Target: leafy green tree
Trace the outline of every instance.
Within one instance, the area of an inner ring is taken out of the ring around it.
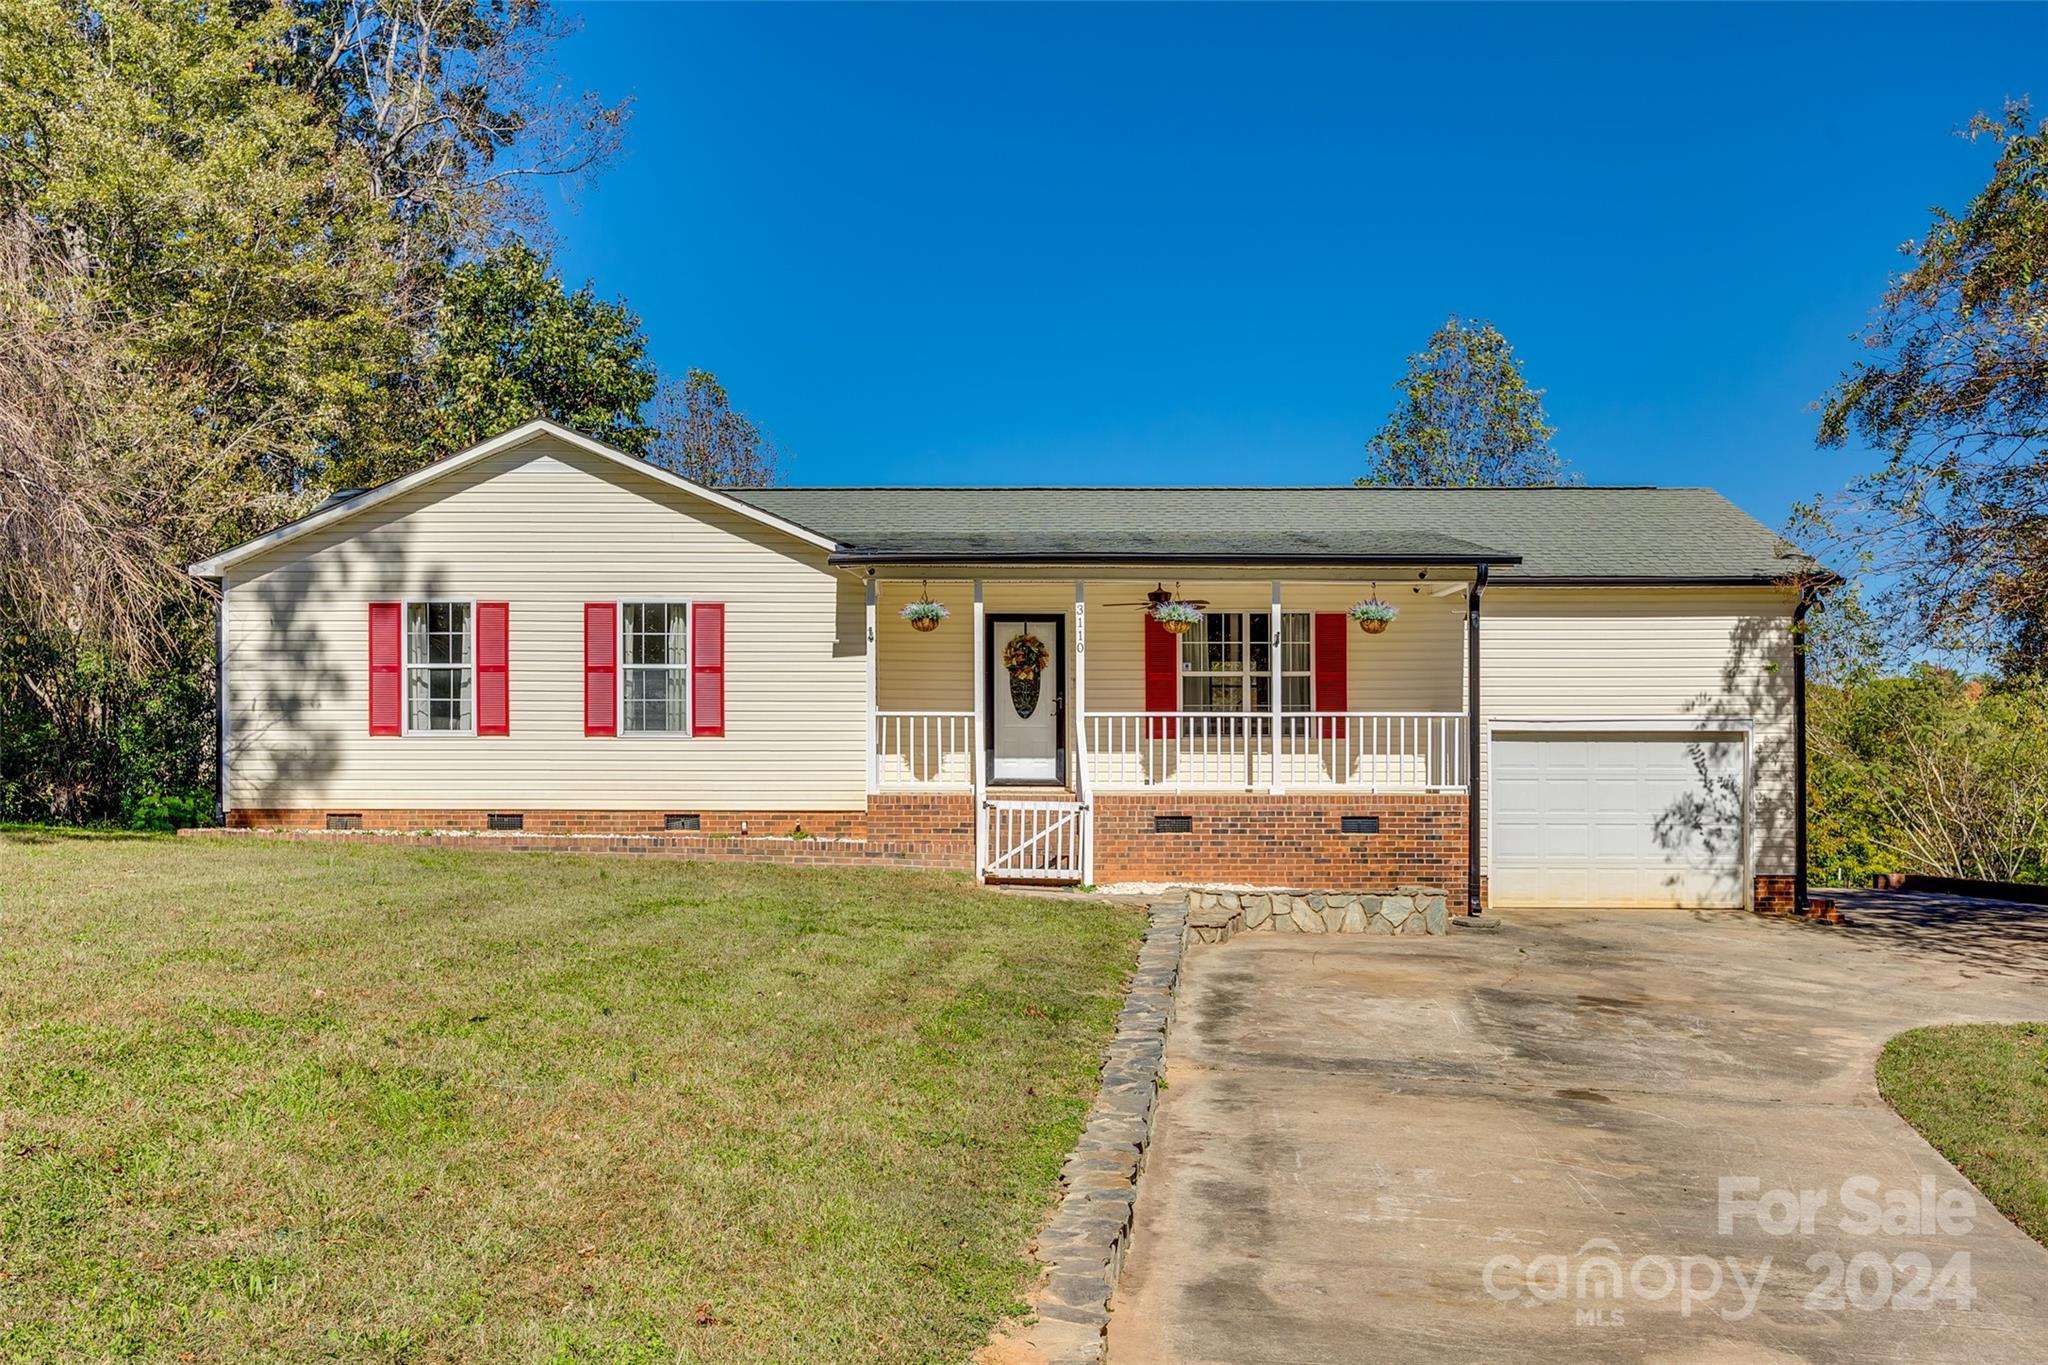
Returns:
[[[0,448],[0,486],[44,486],[53,470],[75,475],[44,524],[72,527],[72,541],[156,554],[155,586],[181,592],[175,566],[279,521],[335,485],[386,478],[432,458],[447,392],[422,372],[432,329],[447,316],[456,346],[471,318],[442,306],[452,266],[526,219],[536,178],[587,171],[613,147],[625,107],[563,97],[544,60],[560,26],[536,0],[259,0],[223,7],[192,0],[9,0],[0,9],[0,294],[20,350],[0,347],[0,420],[31,435]],[[100,600],[89,555],[43,560],[42,585],[58,584],[66,564],[82,571],[68,589],[44,600],[15,597],[33,619],[72,618],[101,646],[123,652],[162,643],[160,634],[132,629],[151,614],[155,598],[104,629],[104,614],[57,611],[64,598]],[[599,324],[586,337],[601,353],[592,360],[525,354],[557,375],[599,378],[615,353]],[[66,401],[93,421],[63,420],[51,385],[78,391]],[[547,399],[566,412],[604,405],[558,392]]]
[[[199,4],[112,0],[91,6],[59,0],[11,0],[0,23],[0,216],[37,239],[19,260],[65,278],[24,281],[25,292],[50,302],[67,282],[81,283],[101,345],[119,351],[126,363],[125,389],[146,405],[168,398],[193,415],[196,429],[180,434],[192,475],[291,498],[316,481],[327,452],[385,424],[386,404],[413,350],[413,337],[390,305],[398,278],[391,215],[372,197],[368,158],[323,120],[320,100],[273,75],[292,17],[281,5],[222,11]],[[218,526],[176,523],[203,543],[245,534],[283,509],[224,497]],[[195,548],[189,541],[165,549],[170,560]]]
[[[190,610],[166,625],[167,641],[147,664],[121,657],[67,634],[32,634],[18,628],[0,636],[0,819],[158,825],[179,810],[192,816],[172,823],[206,823],[213,808],[214,729],[211,621],[203,610]]]
[[[236,0],[0,0],[0,650],[0,814],[73,819],[133,818],[136,800],[184,810],[212,758],[208,605],[178,570],[184,563],[276,524],[335,486],[401,474],[436,455],[435,435],[466,403],[510,405],[519,386],[539,406],[628,445],[652,434],[636,417],[653,384],[629,313],[563,294],[555,280],[518,301],[519,280],[501,283],[517,337],[488,365],[473,350],[496,324],[478,314],[506,257],[487,253],[538,214],[530,185],[598,165],[615,143],[625,106],[564,96],[545,59],[561,25],[536,0]],[[443,306],[451,281],[476,295]],[[581,342],[595,353],[579,359],[556,348]]]
[[[1900,676],[1858,674],[1840,682],[1816,684],[1810,691],[1810,846],[1813,876],[1822,881],[1860,881],[1872,872],[1912,871],[1994,880],[2048,882],[2048,684],[2030,680],[1994,685],[1923,664]]]
[[[781,453],[749,417],[732,409],[726,389],[711,372],[691,368],[681,384],[665,381],[657,395],[654,422],[660,433],[646,458],[680,476],[708,485],[760,486],[776,482]]]
[[[1358,482],[1365,485],[1479,486],[1552,484],[1567,480],[1564,463],[1549,445],[1555,430],[1546,422],[1541,390],[1530,388],[1510,344],[1491,322],[1469,323],[1453,315],[1432,336],[1426,349],[1408,357],[1406,376],[1395,387],[1403,398],[1368,445],[1368,471]]]
[[[426,450],[440,455],[472,445],[539,415],[635,455],[646,454],[658,433],[640,414],[655,392],[657,379],[637,317],[622,304],[598,299],[589,285],[567,292],[545,255],[517,240],[451,270],[434,330],[426,383],[430,396],[422,414]]]
[[[1794,520],[1827,536],[1886,583],[1887,614],[1909,627],[1903,647],[1957,648],[1982,653],[2003,648],[2011,666],[2040,672],[2039,644],[2048,634],[2048,306],[2048,119],[2035,125],[2024,102],[2009,104],[1999,118],[1979,114],[1965,131],[1972,140],[1987,139],[1999,149],[1989,182],[1958,215],[1937,208],[1927,236],[1902,248],[1911,264],[1892,281],[1862,338],[1869,355],[1853,364],[1821,402],[1820,445],[1841,446],[1853,437],[1885,453],[1884,465],[1850,484],[1845,496],[1806,504]]]

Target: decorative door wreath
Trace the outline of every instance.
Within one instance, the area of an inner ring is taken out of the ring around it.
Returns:
[[[1040,678],[1049,660],[1049,649],[1035,636],[1024,632],[1010,640],[1003,649],[1002,662],[1010,677],[1010,697],[1019,719],[1028,719],[1035,713],[1040,697]]]

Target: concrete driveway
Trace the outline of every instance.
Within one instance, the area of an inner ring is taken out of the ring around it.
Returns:
[[[2048,911],[1977,913],[1881,897],[1847,907],[1862,927],[1826,928],[1738,912],[1507,912],[1497,930],[1454,933],[1446,939],[1247,935],[1190,951],[1132,1249],[1114,1302],[1109,1362],[1258,1362],[1573,1360],[1673,1361],[1973,1361],[1975,1364],[2048,1360],[2048,1253],[2010,1225],[1876,1095],[1872,1067],[1888,1036],[1918,1023],[2048,1018]],[[1896,1209],[1889,1231],[1862,1227],[1863,1205]]]

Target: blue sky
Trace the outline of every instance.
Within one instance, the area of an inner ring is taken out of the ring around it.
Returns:
[[[802,483],[1348,482],[1389,406],[1404,359],[1451,310],[1497,322],[1547,395],[1558,450],[1592,483],[1710,483],[1774,526],[1795,499],[1838,485],[1872,456],[1814,450],[1812,402],[1856,352],[1850,340],[1934,203],[1958,206],[1986,179],[1992,152],[1951,135],[1975,111],[2027,92],[2048,101],[2048,7],[1993,7],[838,7],[564,5],[583,27],[558,54],[567,81],[636,100],[622,158],[552,210],[563,272],[637,308],[664,369],[712,368],[790,455],[789,478]]]

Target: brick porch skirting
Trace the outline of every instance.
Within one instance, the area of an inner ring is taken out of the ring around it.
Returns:
[[[1095,878],[1100,883],[1239,884],[1344,891],[1377,891],[1417,884],[1444,888],[1451,909],[1465,909],[1467,874],[1467,798],[1463,792],[1368,795],[1143,792],[1094,796]],[[1340,823],[1345,816],[1373,816],[1380,822],[1376,833],[1343,833]],[[1185,833],[1154,832],[1160,816],[1186,816],[1192,829]]]

